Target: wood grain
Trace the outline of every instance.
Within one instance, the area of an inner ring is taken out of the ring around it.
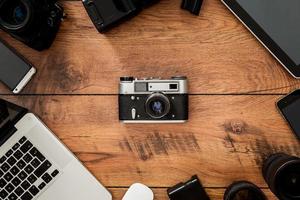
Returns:
[[[280,65],[222,4],[219,0],[205,0],[200,17],[196,17],[185,11],[180,9],[180,0],[162,0],[159,4],[143,11],[140,15],[116,28],[104,35],[97,32],[90,20],[80,1],[61,1],[68,16],[63,23],[55,41],[50,49],[42,52],[34,51],[0,30],[0,37],[7,41],[37,67],[38,73],[25,89],[23,95],[13,96],[4,86],[0,84],[0,97],[27,107],[39,116],[109,190],[113,193],[114,199],[121,199],[128,187],[135,182],[141,182],[153,188],[156,200],[167,200],[166,189],[197,174],[212,199],[221,200],[226,187],[234,181],[247,179],[262,188],[270,200],[276,199],[268,189],[261,175],[261,167],[264,159],[272,153],[281,152],[300,156],[299,142],[275,108],[275,103],[281,95],[300,87],[300,82],[292,78]],[[118,105],[117,98],[119,77],[127,75],[142,77],[169,77],[175,75],[185,75],[189,77],[190,93],[190,120],[187,124],[167,125],[126,125],[118,122]]]
[[[91,22],[80,1],[62,1],[68,16],[63,23],[55,42],[50,49],[42,52],[37,52],[14,40],[5,33],[0,32],[0,37],[2,37],[15,47],[38,68],[38,72],[34,79],[22,93],[29,94],[117,94],[119,76],[130,75],[140,77],[169,77],[175,75],[185,75],[189,77],[191,93],[195,94],[262,93],[286,93],[295,88],[300,87],[300,83],[292,78],[279,64],[254,38],[230,12],[222,4],[219,0],[208,0],[204,2],[203,9],[200,16],[196,17],[185,11],[180,9],[180,0],[163,0],[158,4],[143,11],[140,15],[116,28],[104,35],[98,33]],[[9,92],[1,85],[1,94]]]
[[[191,96],[190,120],[187,124],[167,125],[126,125],[118,122],[117,96],[91,96],[23,96],[17,97],[9,96],[4,98],[28,107],[42,119],[49,127],[84,163],[93,173],[100,180],[107,186],[122,186],[127,187],[134,182],[141,182],[153,187],[168,187],[186,179],[195,174],[200,177],[205,187],[225,187],[235,180],[249,180],[262,187],[267,187],[261,175],[261,168],[263,160],[272,153],[279,152],[284,152],[294,155],[300,155],[299,143],[287,125],[275,109],[274,102],[280,96],[221,96]]]

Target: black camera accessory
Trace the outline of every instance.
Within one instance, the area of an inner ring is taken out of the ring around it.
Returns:
[[[37,0],[39,1],[31,0],[0,0],[0,28],[9,33],[10,35],[23,42],[32,48],[38,50],[42,50],[50,47],[57,33],[62,19],[64,15],[63,8],[58,4],[56,0]]]
[[[237,181],[239,182],[235,182],[229,186],[228,187],[225,192],[224,195],[224,200],[241,200],[239,199],[248,200],[265,200],[267,199],[265,195],[262,191],[262,190],[252,183],[247,181]]]
[[[268,159],[265,160],[263,167],[263,175],[265,180],[273,193],[281,200],[300,200],[300,158],[287,155],[283,153],[272,154]]]
[[[170,199],[171,200],[210,200],[209,196],[208,196],[203,187],[200,181],[196,175],[194,175],[191,179],[185,183],[180,183],[168,189],[167,192]]]
[[[199,15],[200,13],[201,8],[203,3],[203,0],[183,0],[182,3],[181,8],[189,11],[193,14],[195,15]]]
[[[102,33],[125,20],[130,18],[138,14],[143,8],[155,3],[160,0],[83,0],[83,4],[87,12],[98,31]]]

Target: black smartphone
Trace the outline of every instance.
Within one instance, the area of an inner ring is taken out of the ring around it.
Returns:
[[[297,90],[284,97],[277,102],[277,106],[283,116],[287,121],[298,138],[299,140],[300,138],[300,89],[298,90]]]
[[[0,81],[4,83],[13,93],[19,93],[26,85],[32,77],[35,74],[36,70],[33,66],[11,47],[6,43],[4,41],[0,40]]]

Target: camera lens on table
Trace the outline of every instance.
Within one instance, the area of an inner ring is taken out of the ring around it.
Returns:
[[[4,0],[0,5],[0,21],[1,25],[8,29],[12,29],[16,30],[25,26],[27,21],[29,17],[29,11],[28,7],[23,0]]]
[[[164,95],[160,93],[155,93],[151,95],[150,96],[146,102],[146,110],[147,114],[151,116],[153,118],[161,118],[168,114],[170,110],[170,103],[168,98]]]
[[[224,200],[266,200],[266,195],[265,197],[264,193],[261,191],[262,190],[252,183],[247,181],[237,181],[239,182],[235,182],[228,187],[225,192],[224,196]]]
[[[64,15],[63,8],[58,4],[57,0],[0,0],[0,28],[4,31],[8,33],[15,38],[21,41],[27,45],[32,48],[40,51],[49,48],[54,40],[59,28],[62,19]]]
[[[282,153],[274,154],[269,157],[269,158],[265,160],[263,168],[263,175],[272,192],[281,200],[300,200],[300,158],[299,158]]]

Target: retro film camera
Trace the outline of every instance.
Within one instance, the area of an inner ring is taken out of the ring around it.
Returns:
[[[188,90],[187,77],[179,76],[164,80],[159,78],[151,78],[139,79],[132,77],[121,77],[120,80],[119,103],[119,120],[125,123],[182,123],[188,121]]]

